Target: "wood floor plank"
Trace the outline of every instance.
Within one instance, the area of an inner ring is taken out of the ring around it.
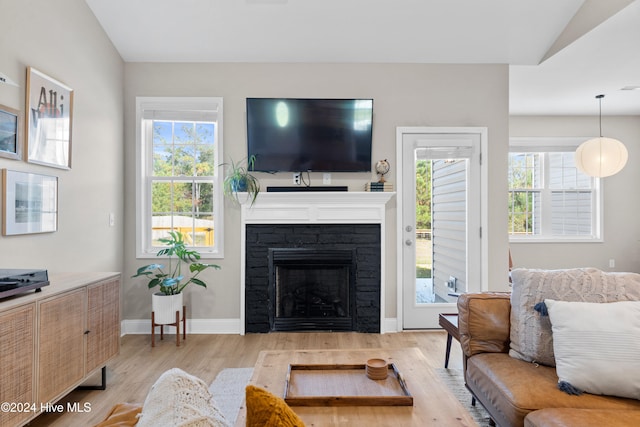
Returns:
[[[151,335],[127,335],[122,338],[120,355],[107,366],[107,389],[103,391],[75,391],[59,402],[65,404],[78,402],[82,408],[86,401],[91,405],[91,412],[79,413],[43,414],[29,424],[33,427],[50,426],[58,427],[77,426],[91,426],[103,420],[115,404],[122,402],[143,403],[150,387],[164,371],[176,367],[200,378],[209,384],[222,369],[237,367],[254,367],[260,350],[333,349],[390,348],[417,347],[422,351],[430,367],[443,367],[446,342],[445,331],[430,330],[383,334],[366,334],[350,332],[297,332],[237,335],[188,335],[186,341],[176,348],[174,335],[165,336],[163,341],[156,340],[156,348],[151,348]],[[452,346],[449,368],[460,368],[462,364],[462,355],[459,344]],[[93,382],[97,384],[100,380],[98,375]]]

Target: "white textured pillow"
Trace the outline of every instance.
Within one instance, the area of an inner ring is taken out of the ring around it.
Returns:
[[[534,309],[535,305],[547,299],[551,299],[559,301],[592,302],[604,303],[618,301],[640,301],[640,274],[606,272],[593,268],[577,268],[560,270],[517,269],[512,271],[513,286],[511,300],[510,356],[530,362],[534,361],[549,366],[555,366],[552,334],[548,317],[541,317]]]
[[[200,379],[177,368],[173,368],[163,373],[151,388],[144,402],[142,412],[136,427],[178,426],[183,427],[230,427],[229,423],[216,407],[206,384]]]
[[[545,303],[552,326],[553,339],[556,362],[556,369],[560,384],[567,383],[574,388],[590,393],[640,399],[640,302],[632,301],[604,303],[565,302],[546,299]]]

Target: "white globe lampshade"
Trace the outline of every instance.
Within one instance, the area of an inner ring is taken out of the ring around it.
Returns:
[[[622,142],[612,138],[603,137],[599,137],[583,142],[577,149],[575,155],[576,166],[587,175],[595,177],[605,177],[613,175],[617,173],[623,169],[628,159],[628,153],[626,148]]]

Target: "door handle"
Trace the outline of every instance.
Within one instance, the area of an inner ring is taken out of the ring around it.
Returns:
[[[408,246],[412,246],[413,243],[412,240],[408,239],[405,241],[405,245]]]

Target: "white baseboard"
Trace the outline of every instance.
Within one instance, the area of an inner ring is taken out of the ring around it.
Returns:
[[[240,334],[240,319],[187,319],[187,334]],[[149,319],[132,319],[121,321],[121,335],[134,334],[150,334],[151,328],[151,323]],[[382,333],[389,333],[398,332],[396,318],[387,318],[383,320]],[[175,328],[167,325],[165,331],[170,334],[175,333]]]
[[[187,319],[187,334],[240,334],[240,323],[239,319]],[[121,323],[121,335],[134,334],[150,334],[151,328],[151,321],[148,319],[134,319],[130,320],[123,320]],[[164,331],[170,334],[175,333],[175,327],[170,326],[166,326]]]
[[[399,332],[398,326],[398,322],[397,318],[384,318],[381,327],[382,325],[382,333],[392,333]]]

